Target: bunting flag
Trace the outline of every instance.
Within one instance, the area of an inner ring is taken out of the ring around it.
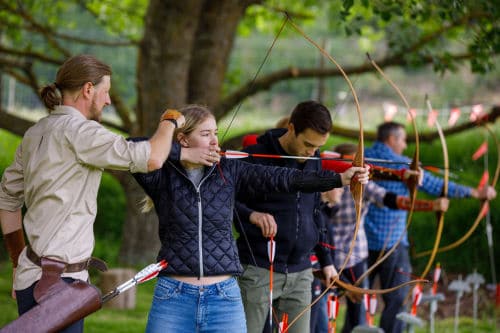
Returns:
[[[450,110],[450,116],[448,120],[448,125],[450,126],[454,126],[458,120],[460,116],[461,112],[459,108],[454,108]]]
[[[383,103],[384,115],[384,120],[385,122],[389,122],[392,121],[398,110],[398,109],[397,105],[390,103]]]
[[[486,141],[484,141],[472,156],[472,160],[476,160],[480,158],[482,156],[488,151],[488,142]]]
[[[411,118],[419,118],[426,117],[430,127],[433,127],[435,114],[437,112],[437,116],[441,115],[444,117],[448,117],[448,126],[452,127],[456,125],[463,115],[469,116],[470,121],[474,122],[479,120],[486,115],[486,109],[489,109],[493,105],[477,103],[479,104],[456,106],[450,108],[445,106],[440,109],[434,109],[431,116],[427,109],[410,108],[406,114],[406,121],[411,123]],[[398,118],[398,112],[401,106],[396,103],[388,102],[384,102],[382,105],[384,116],[384,122],[392,121],[394,118]],[[401,114],[399,117],[403,117]]]
[[[408,123],[409,122],[413,121],[410,119],[413,117],[415,120],[417,115],[417,110],[413,108],[412,108],[408,110],[406,119]]]
[[[438,116],[438,111],[436,110],[431,110],[433,111],[429,111],[427,121],[427,125],[430,127],[434,127],[436,121]]]
[[[489,178],[489,172],[488,170],[484,170],[483,174],[479,182],[477,189],[481,189],[482,188],[486,185],[488,184]]]
[[[483,105],[481,104],[477,104],[472,106],[472,110],[470,116],[470,121],[475,122],[480,116],[483,112]]]

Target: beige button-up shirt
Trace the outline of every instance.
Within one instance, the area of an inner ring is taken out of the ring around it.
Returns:
[[[129,170],[133,172],[147,172],[147,162],[150,156],[151,148],[148,141],[138,142],[128,142],[121,136],[111,132],[95,121],[88,120],[76,109],[66,106],[58,106],[51,114],[41,120],[26,132],[16,154],[13,164],[6,169],[3,175],[0,188],[0,209],[15,211],[25,204],[27,208],[23,224],[29,243],[37,254],[69,263],[81,262],[91,256],[94,246],[93,224],[96,216],[97,195],[103,169]],[[24,249],[20,256],[14,284],[16,290],[25,289],[41,277],[41,269],[29,260]],[[84,280],[88,280],[88,271],[63,275]]]

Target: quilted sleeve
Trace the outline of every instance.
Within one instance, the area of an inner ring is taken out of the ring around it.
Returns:
[[[336,187],[342,187],[340,175],[334,172],[325,170],[319,171],[302,171],[295,169],[253,164],[237,160],[232,160],[236,165],[239,187],[244,190],[253,195],[264,192],[296,192],[300,191],[309,193],[326,191]]]

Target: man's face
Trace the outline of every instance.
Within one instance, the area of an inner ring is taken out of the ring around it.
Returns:
[[[94,91],[90,108],[90,120],[94,120],[100,122],[102,117],[103,108],[111,103],[109,92],[111,84],[110,76],[103,76],[101,82],[93,87]]]
[[[289,128],[290,131],[293,131],[292,136],[292,141],[289,146],[290,148],[291,155],[303,156],[304,157],[309,157],[313,156],[318,149],[325,144],[329,136],[329,133],[321,134],[309,128],[305,129],[304,131],[297,135],[296,135],[292,124]]]
[[[407,147],[406,137],[406,133],[404,129],[403,128],[399,128],[394,134],[395,135],[390,135],[386,143],[396,154],[402,155],[404,151]]]

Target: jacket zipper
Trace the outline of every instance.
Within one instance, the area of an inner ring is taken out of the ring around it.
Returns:
[[[215,167],[212,167],[206,175],[202,178],[197,186],[180,170],[176,167],[173,163],[169,162],[178,172],[192,184],[195,189],[197,195],[198,215],[198,240],[199,262],[199,278],[204,277],[203,263],[204,263],[203,259],[202,246],[202,231],[203,213],[201,199],[201,195],[200,188],[203,183],[213,171]]]

